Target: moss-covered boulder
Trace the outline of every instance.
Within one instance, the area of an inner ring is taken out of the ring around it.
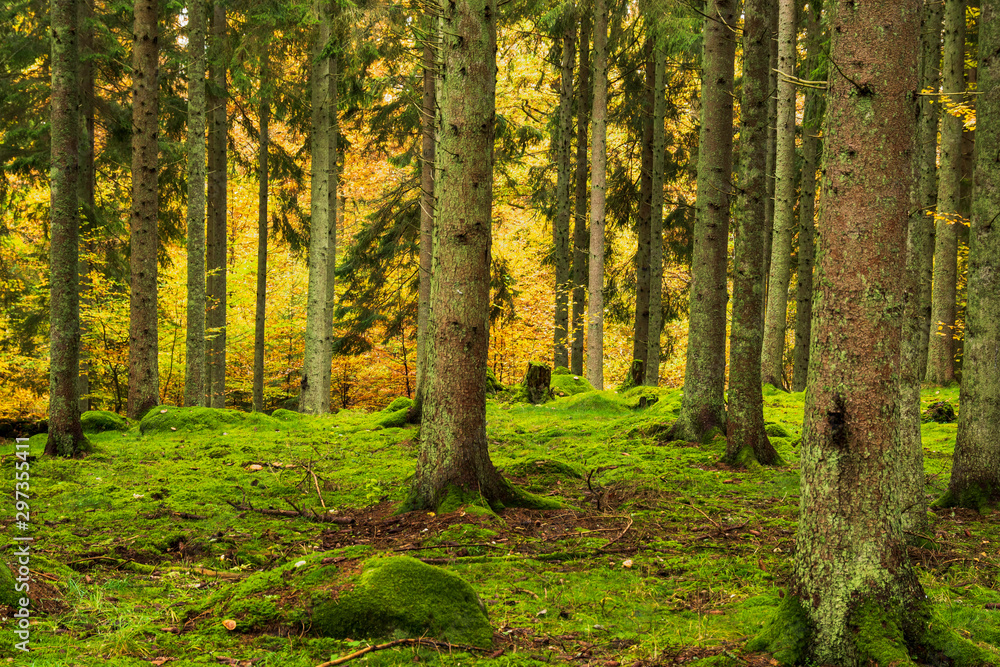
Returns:
[[[767,423],[765,426],[765,432],[768,436],[788,439],[792,437],[789,431],[782,425],[778,423]]]
[[[106,411],[94,410],[81,413],[81,423],[84,431],[94,433],[110,431],[123,431],[128,429],[129,425],[126,419],[113,412]]]
[[[922,414],[921,421],[925,423],[929,422],[942,423],[952,423],[956,421],[957,417],[954,407],[948,401],[939,401],[930,405]]]
[[[483,603],[469,584],[456,575],[407,556],[374,559],[366,564],[362,573],[354,583],[325,599],[314,600],[312,615],[312,632],[324,636],[343,638],[393,638],[430,636],[453,643],[489,647],[492,643],[492,632]]]
[[[293,421],[298,419],[301,415],[294,411],[282,408],[277,408],[270,416],[274,419],[283,422]]]
[[[586,379],[581,376],[575,376],[569,373],[559,373],[553,372],[550,383],[552,393],[557,397],[573,396],[582,393],[594,391],[594,387]],[[566,370],[561,368],[556,370]]]
[[[380,411],[384,413],[390,413],[409,408],[413,403],[412,399],[405,397],[398,397]]]
[[[384,414],[376,420],[376,424],[384,428],[400,428],[406,426],[408,414],[408,405],[403,408],[390,412]]]
[[[140,430],[143,434],[179,431],[216,430],[238,425],[246,419],[246,413],[231,409],[221,409],[201,407],[189,407],[181,408],[169,406],[162,406],[147,413],[140,423]],[[273,419],[264,415],[260,415],[254,420],[260,422]]]

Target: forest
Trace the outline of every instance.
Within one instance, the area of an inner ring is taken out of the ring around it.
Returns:
[[[9,541],[0,565],[0,658],[34,665],[147,664],[309,665],[429,663],[503,665],[1000,665],[1000,362],[1000,89],[1000,0],[521,0],[326,2],[14,0],[0,9],[0,379],[0,460],[9,507],[2,520]]]

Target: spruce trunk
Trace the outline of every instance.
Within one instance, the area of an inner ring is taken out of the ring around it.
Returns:
[[[588,264],[589,274],[586,377],[595,389],[603,389],[603,365],[604,297],[603,293],[604,271],[607,135],[606,119],[607,113],[608,60],[607,45],[608,23],[608,10],[606,0],[594,0],[594,38],[592,132],[590,209],[590,240]]]
[[[653,162],[652,166],[650,232],[650,281],[648,345],[644,384],[657,387],[659,379],[660,353],[660,338],[663,324],[662,309],[663,245],[663,192],[664,170],[664,128],[666,105],[664,85],[666,62],[666,51],[662,48],[654,48],[655,68],[653,86]]]
[[[581,9],[580,41],[578,46],[579,58],[579,70],[576,108],[577,112],[576,155],[574,211],[573,255],[572,266],[573,300],[571,319],[572,336],[570,370],[575,375],[584,375],[584,320],[587,297],[589,234],[587,210],[588,196],[588,162],[589,112],[591,108],[590,45],[591,19],[589,11]]]
[[[339,174],[338,169],[338,142],[339,136],[338,113],[338,58],[330,57],[328,67],[329,71],[328,112],[329,116],[327,133],[328,147],[327,166],[328,226],[328,241],[326,275],[326,301],[323,328],[323,361],[321,378],[323,387],[321,397],[323,414],[329,412],[332,380],[333,322],[336,301],[335,284],[337,236]]]
[[[633,339],[633,369],[638,362],[642,370],[639,377],[644,378],[648,352],[650,307],[649,303],[650,285],[650,263],[652,191],[653,151],[653,116],[655,65],[653,58],[654,40],[652,28],[648,28],[644,52],[645,60],[644,88],[642,98],[642,117],[641,158],[639,204],[635,227],[637,245],[634,261],[636,280]]]
[[[563,19],[566,23],[562,41],[562,50],[558,123],[555,140],[557,168],[557,192],[556,215],[553,225],[553,238],[555,265],[555,303],[553,357],[554,367],[569,367],[568,341],[569,333],[569,294],[571,289],[569,228],[571,213],[570,189],[571,185],[573,81],[573,66],[575,62],[575,14],[570,8]]]
[[[268,195],[269,167],[268,163],[270,106],[267,88],[269,84],[268,78],[269,56],[265,46],[261,77],[261,97],[259,111],[258,186],[258,238],[256,284],[253,394],[253,411],[264,412],[264,359],[266,344],[265,331],[268,246]]]
[[[228,130],[225,51],[227,28],[226,10],[221,0],[217,0],[214,5],[211,27],[211,43],[209,49],[211,86],[208,101],[210,122],[208,134],[207,232],[206,236],[208,275],[206,283],[209,307],[206,317],[206,327],[212,331],[206,351],[206,381],[207,405],[214,408],[225,408],[227,299],[227,138]]]

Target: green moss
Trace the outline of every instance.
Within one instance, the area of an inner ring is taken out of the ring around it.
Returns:
[[[140,423],[140,431],[144,434],[165,433],[175,431],[217,430],[227,425],[237,425],[244,419],[244,414],[236,410],[199,407],[180,408],[170,407],[161,407],[148,413]]]
[[[381,417],[376,420],[376,424],[384,428],[400,428],[406,426],[407,422],[408,407],[404,407],[395,411],[386,413]]]
[[[769,423],[765,425],[765,432],[768,436],[788,439],[792,437],[792,435],[785,427],[778,423]]]
[[[985,514],[995,496],[995,491],[991,486],[983,484],[971,484],[957,492],[948,489],[938,500],[933,503],[932,508],[946,508],[959,507],[976,510],[981,514]]]
[[[27,594],[21,593],[15,591],[16,582],[12,572],[4,561],[0,559],[0,605],[15,607],[19,605],[19,599]]]
[[[567,367],[561,366],[556,366],[552,372],[553,375],[572,375],[571,371]]]
[[[934,618],[927,626],[919,640],[918,655],[922,662],[929,664],[949,664],[953,667],[976,667],[988,665],[1000,665],[1000,655],[979,646],[950,629],[942,619]],[[942,656],[948,660],[940,660]]]
[[[568,373],[553,373],[550,383],[551,390],[556,397],[574,396],[582,393],[594,391],[594,388],[584,377],[572,375]]]
[[[413,404],[413,400],[405,397],[398,397],[380,411],[384,413],[392,413],[407,409]]]
[[[271,418],[284,422],[295,420],[299,419],[301,415],[299,413],[283,408],[278,408],[271,414]]]
[[[582,474],[570,464],[554,459],[536,459],[531,458],[518,460],[505,467],[504,472],[509,475],[519,477],[531,475],[542,475],[559,476],[577,479],[582,478]]]
[[[797,597],[793,595],[786,595],[783,599],[774,615],[766,624],[764,630],[747,643],[746,650],[752,652],[769,651],[779,663],[787,665],[800,664],[804,661],[809,644],[811,632],[809,619],[806,611]]]
[[[95,410],[81,413],[81,422],[84,432],[123,431],[128,429],[129,425],[126,419],[113,412]]]
[[[897,604],[886,606],[868,598],[851,613],[850,624],[857,628],[856,644],[861,659],[869,664],[886,665],[907,665],[912,664],[904,639],[904,629],[900,626],[901,611]]]
[[[312,628],[314,633],[324,636],[347,638],[434,637],[453,643],[474,645],[486,648],[492,646],[492,632],[483,603],[469,584],[456,575],[407,556],[397,556],[368,561],[358,580],[335,596],[319,595],[312,604]]]
[[[581,393],[554,401],[552,407],[558,410],[579,413],[603,413],[608,416],[621,415],[630,412],[621,399],[613,393],[605,391],[591,391],[586,393]]]

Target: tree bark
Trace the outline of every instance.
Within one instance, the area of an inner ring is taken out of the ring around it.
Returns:
[[[650,284],[650,264],[652,192],[653,150],[653,109],[655,90],[654,86],[655,72],[653,27],[648,27],[644,51],[645,63],[644,89],[641,98],[642,117],[641,158],[639,204],[635,227],[637,242],[634,264],[636,278],[633,339],[633,364],[638,361],[644,370],[648,353],[650,308],[649,304]]]
[[[776,464],[782,461],[769,441],[765,429],[761,380],[761,351],[762,343],[761,314],[764,304],[764,281],[763,268],[765,213],[764,207],[768,124],[767,107],[770,55],[770,17],[776,10],[774,0],[747,0],[743,32],[743,79],[741,107],[739,189],[734,239],[733,315],[730,336],[730,351],[726,462],[742,467],[753,461],[765,464]]]
[[[979,52],[981,56],[978,73],[976,157],[969,253],[968,299],[958,431],[948,492],[939,504],[946,506],[958,505],[982,511],[989,501],[1000,499],[1000,440],[996,437],[1000,427],[1000,227],[997,223],[997,212],[1000,208],[1000,162],[996,159],[1000,151],[1000,1],[983,0],[979,25]]]
[[[664,127],[666,107],[666,99],[664,94],[666,59],[666,51],[662,48],[654,48],[654,56],[655,65],[653,87],[654,92],[653,115],[653,157],[651,190],[650,243],[650,281],[648,341],[644,384],[651,386],[658,386],[660,359],[660,339],[662,327],[663,227],[664,136]]]
[[[53,0],[51,4],[51,159],[50,172],[51,194],[50,235],[50,369],[49,429],[45,450],[46,455],[70,457],[80,454],[88,445],[81,426],[78,388],[80,335],[79,302],[79,201],[78,180],[80,176],[79,145],[80,138],[78,60],[78,0]]]
[[[489,332],[488,309],[489,302],[495,91],[496,0],[457,0],[440,3],[441,61],[437,92],[440,114],[435,186],[437,216],[435,221],[430,326],[431,335],[429,384],[423,408],[420,449],[409,507],[435,509],[480,499],[492,505],[508,500],[512,490],[490,461],[485,430],[485,389]]]
[[[329,92],[330,59],[321,57],[329,39],[328,3],[324,0],[314,0],[314,15],[317,25],[313,46],[311,79],[312,99],[311,155],[311,211],[306,332],[299,409],[303,413],[322,414],[330,399],[324,400],[324,375],[329,375],[329,369],[324,371],[325,355],[325,330],[327,295],[327,268],[329,248],[329,151],[330,107]]]
[[[958,214],[961,178],[961,147],[963,123],[961,119],[947,113],[942,116],[940,158],[932,296],[932,309],[928,358],[927,381],[946,386],[955,380],[955,331],[956,307]],[[943,92],[957,102],[964,91],[965,0],[946,0],[944,22]]]
[[[764,324],[764,340],[762,354],[762,382],[784,389],[784,357],[787,322],[787,308],[791,258],[790,254],[794,219],[795,193],[795,125],[796,101],[795,87],[791,79],[796,72],[796,36],[797,32],[795,0],[778,0],[779,9],[777,131],[777,142],[775,162],[775,194],[773,236]]]
[[[594,0],[594,36],[592,134],[590,208],[590,241],[588,265],[589,273],[586,377],[595,389],[603,389],[603,319],[604,304],[603,293],[604,271],[607,135],[606,121],[607,109],[607,85],[608,55],[607,51],[608,11],[606,0]]]
[[[261,72],[259,118],[258,181],[258,239],[256,285],[253,397],[253,411],[264,412],[264,360],[266,344],[265,330],[268,246],[268,198],[269,166],[268,162],[270,105],[268,88],[269,84],[269,54],[265,43]]]
[[[767,292],[772,254],[775,196],[775,169],[777,146],[778,50],[778,12],[774,11],[771,18],[770,61],[770,77],[768,107],[769,128],[767,142],[765,218],[766,223],[765,238],[764,272],[765,282],[765,295]],[[761,315],[763,323],[764,312],[762,310]]]
[[[208,139],[207,227],[207,251],[208,275],[206,283],[209,305],[205,324],[212,332],[206,351],[206,390],[207,394],[206,405],[215,408],[225,408],[227,304],[227,140],[228,130],[225,49],[227,30],[226,10],[221,0],[217,0],[214,5],[211,27],[211,42],[209,48],[211,85],[208,100],[209,124]]]
[[[591,20],[590,12],[581,6],[580,38],[578,47],[579,57],[579,71],[577,93],[577,120],[573,250],[572,272],[573,290],[573,300],[571,320],[572,336],[570,371],[576,375],[583,375],[584,365],[584,320],[589,270],[588,264],[589,232],[587,212],[588,192],[588,157],[589,113],[592,107],[591,98],[590,56]]]
[[[80,96],[80,107],[79,120],[80,126],[78,194],[82,217],[80,225],[81,238],[80,243],[79,279],[80,309],[85,311],[90,305],[89,291],[91,287],[90,275],[91,267],[90,258],[94,250],[93,238],[96,233],[97,220],[95,196],[96,183],[95,176],[95,79],[92,58],[94,53],[92,19],[93,15],[93,0],[82,0],[77,3],[78,31],[78,69]],[[87,347],[82,343],[88,332],[86,320],[80,317],[79,376],[78,381],[79,409],[81,413],[90,409],[90,362]]]
[[[573,68],[576,57],[576,44],[575,13],[571,5],[563,19],[566,23],[562,39],[562,51],[560,85],[560,100],[558,112],[558,127],[555,133],[556,159],[558,167],[556,217],[553,223],[553,238],[555,265],[555,303],[553,357],[555,367],[569,367],[569,355],[567,346],[569,334],[569,295],[571,288],[569,231],[571,212],[570,189],[571,185],[573,80]]]
[[[335,282],[337,238],[339,175],[338,170],[338,145],[339,135],[338,112],[338,69],[339,63],[337,57],[329,57],[329,86],[328,101],[329,124],[327,137],[329,146],[327,163],[328,227],[328,242],[326,274],[326,303],[324,319],[324,337],[322,377],[323,390],[321,396],[323,413],[330,412],[330,402],[332,374],[333,315],[336,301]],[[331,5],[330,15],[332,20],[335,5]]]
[[[137,419],[159,403],[157,293],[158,143],[158,3],[154,0],[136,0],[134,10],[133,47],[133,72],[132,200],[130,242],[130,266],[131,270],[129,340],[128,417]]]
[[[726,327],[728,222],[731,196],[733,105],[732,101],[735,48],[736,3],[732,0],[711,0],[705,20],[705,33],[702,84],[702,121],[699,139],[697,202],[690,296],[688,343],[682,410],[671,431],[671,439],[701,440],[715,429],[724,428],[725,408],[723,396],[726,366],[725,349]]]
[[[206,347],[205,340],[206,310],[206,271],[205,267],[206,245],[206,139],[205,130],[206,102],[205,79],[206,63],[205,59],[206,5],[203,0],[193,0],[188,7],[188,52],[187,75],[188,82],[187,163],[188,204],[186,220],[187,228],[187,324],[186,337],[185,406],[204,406],[205,392]]]

